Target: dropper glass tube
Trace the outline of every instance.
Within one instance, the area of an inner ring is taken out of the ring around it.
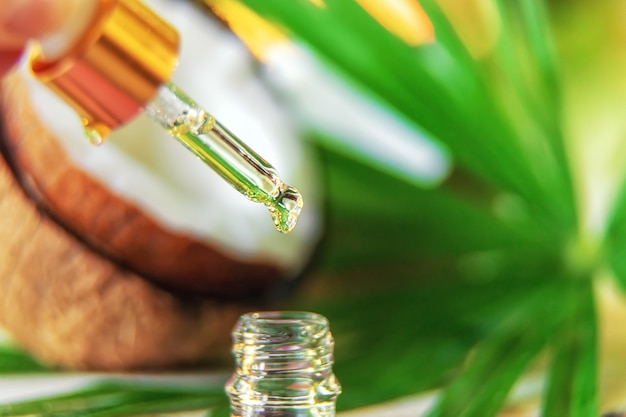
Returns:
[[[188,149],[216,172],[233,187],[252,201],[262,203],[267,207],[277,229],[284,233],[291,231],[295,226],[303,205],[303,200],[298,190],[284,183],[280,178],[275,168],[228,130],[170,81],[158,89],[156,98],[146,105],[146,114],[159,123]]]

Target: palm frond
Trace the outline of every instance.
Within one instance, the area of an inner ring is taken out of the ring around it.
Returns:
[[[222,385],[218,386],[186,385],[139,382],[132,383],[126,382],[104,381],[72,393],[3,405],[0,405],[0,416],[12,417],[30,415],[61,416],[77,415],[98,417],[143,415],[153,413],[167,413],[223,409],[229,407]]]
[[[623,289],[626,289],[626,221],[623,220],[626,219],[626,180],[619,192],[612,212],[610,216],[606,232],[605,249],[607,261],[614,272],[616,280]]]
[[[479,344],[471,357],[469,366],[444,392],[440,400],[431,410],[427,417],[445,417],[460,416],[465,417],[494,416],[501,407],[509,391],[515,382],[547,342],[562,318],[561,306],[550,303],[562,289],[557,286],[548,286],[519,303],[487,338]]]
[[[562,300],[567,313],[564,326],[556,332],[561,334],[554,340],[552,364],[549,376],[549,385],[546,392],[542,415],[547,417],[568,416],[576,417],[593,416],[598,415],[597,385],[597,339],[596,318],[592,287],[589,282],[583,282],[573,298]]]
[[[12,345],[0,342],[0,375],[5,374],[16,374],[35,373],[50,372],[51,370],[33,358],[22,350]]]

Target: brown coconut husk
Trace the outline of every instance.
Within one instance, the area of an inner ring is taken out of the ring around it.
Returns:
[[[281,272],[277,266],[258,260],[247,262],[234,259],[219,250],[189,236],[167,230],[135,206],[111,192],[108,187],[89,175],[69,159],[59,142],[39,119],[30,102],[25,81],[16,74],[5,80],[3,93],[6,153],[18,176],[33,199],[59,222],[99,252],[145,277],[171,288],[225,298],[241,298],[255,296],[281,281]]]
[[[230,259],[217,250],[190,237],[169,232],[135,207],[118,197],[71,162],[58,142],[37,117],[27,97],[25,83],[17,75],[5,79],[1,98],[5,131],[4,140],[4,158],[0,158],[0,243],[0,322],[18,343],[48,364],[71,368],[121,370],[172,366],[197,362],[210,357],[226,355],[230,341],[230,330],[239,315],[250,308],[244,304],[175,294],[153,283],[149,279],[188,290],[212,291],[221,297],[248,296],[271,286],[279,275],[274,267],[261,264],[246,264]]]

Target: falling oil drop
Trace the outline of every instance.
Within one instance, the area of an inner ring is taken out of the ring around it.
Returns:
[[[104,138],[100,132],[98,130],[87,127],[84,130],[86,136],[88,140],[91,145],[96,145],[96,146],[100,145],[104,142]]]
[[[296,188],[286,185],[276,199],[267,203],[266,204],[277,230],[283,233],[287,233],[294,229],[300,214],[303,207],[303,198]]]

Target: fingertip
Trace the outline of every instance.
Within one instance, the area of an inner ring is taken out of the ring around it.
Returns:
[[[3,29],[14,36],[18,37],[22,37],[26,39],[39,37],[56,30],[63,24],[63,16],[68,6],[68,2],[53,0],[28,0],[26,1],[14,0],[8,2],[3,25]]]
[[[0,50],[0,78],[4,76],[12,70],[18,62],[22,54],[23,50],[5,50],[7,51]]]
[[[41,44],[54,45],[53,51],[67,47],[67,43],[74,42],[76,34],[81,32],[85,25],[89,20],[97,3],[95,0],[0,0],[3,4],[0,10],[0,76],[4,75],[18,60],[27,43],[31,39],[37,39]]]

